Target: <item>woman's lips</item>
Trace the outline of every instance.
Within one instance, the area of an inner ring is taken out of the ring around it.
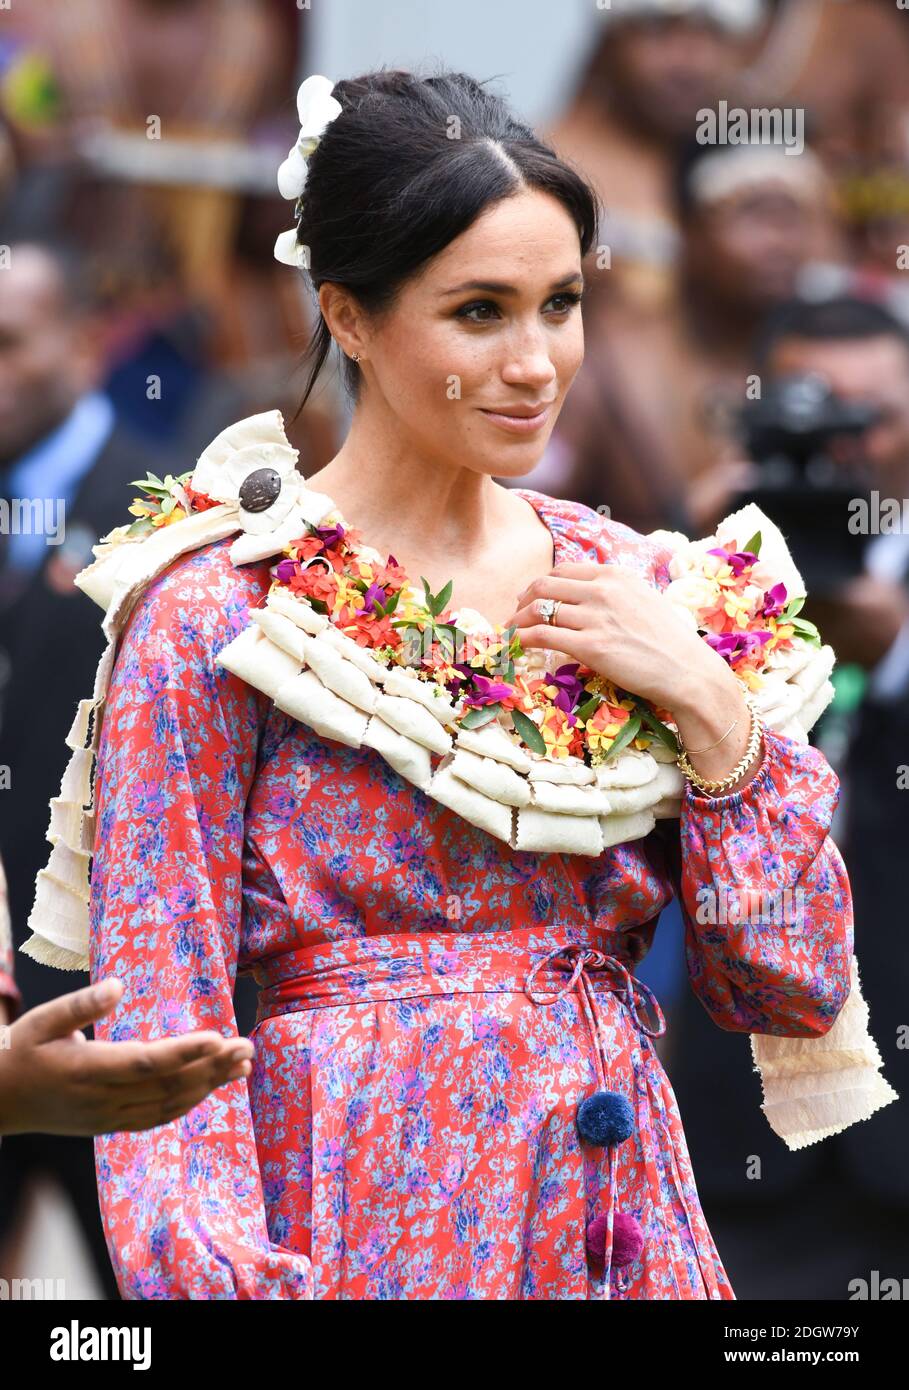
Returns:
[[[493,423],[510,432],[522,434],[531,433],[542,427],[548,419],[551,409],[551,403],[546,405],[536,414],[529,416],[524,415],[518,416],[484,409],[480,409]]]

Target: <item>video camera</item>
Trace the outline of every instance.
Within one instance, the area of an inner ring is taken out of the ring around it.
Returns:
[[[756,486],[734,497],[730,511],[753,500],[775,521],[785,536],[810,594],[825,594],[862,572],[864,552],[868,537],[849,532],[849,502],[856,497],[867,498],[874,481],[867,465],[862,461],[858,445],[862,435],[881,418],[878,410],[867,404],[847,401],[836,395],[823,377],[812,374],[786,376],[770,383],[760,399],[749,402],[739,413],[738,422],[746,452],[760,467],[762,477]],[[835,444],[853,440],[849,461],[834,456]]]

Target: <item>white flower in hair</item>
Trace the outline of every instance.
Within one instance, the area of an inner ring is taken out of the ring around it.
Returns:
[[[297,243],[297,229],[294,227],[278,235],[276,241],[274,251],[275,258],[285,264],[304,269],[310,269],[309,246]]]
[[[280,167],[277,178],[279,191],[283,198],[293,200],[300,197],[305,186],[307,174],[307,158],[315,149],[327,125],[341,114],[342,106],[331,94],[334,84],[327,76],[315,75],[306,79],[300,86],[297,93],[297,107],[301,126],[297,141]]]
[[[325,76],[315,75],[306,79],[300,86],[297,93],[297,107],[301,126],[297,141],[278,170],[278,186],[281,196],[287,199],[299,199],[305,187],[307,175],[307,158],[316,147],[327,125],[341,114],[342,106],[331,94],[334,84]],[[273,254],[278,261],[296,268],[310,269],[309,246],[297,242],[297,225],[277,236]]]

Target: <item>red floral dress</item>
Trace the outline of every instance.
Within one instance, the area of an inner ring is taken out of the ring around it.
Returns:
[[[829,1030],[847,994],[853,941],[849,878],[828,832],[840,788],[819,751],[768,732],[764,765],[745,790],[714,799],[686,790],[680,821],[660,822],[652,834],[591,857],[513,851],[407,783],[376,753],[321,738],[213,661],[269,589],[269,561],[235,569],[226,539],[177,560],[141,597],[123,634],[105,710],[96,781],[98,820],[92,876],[92,979],[115,972],[126,984],[119,1008],[96,1026],[97,1037],[149,1039],[201,1027],[236,1033],[231,995],[236,971],[251,972],[261,987],[252,1076],[224,1085],[183,1118],[150,1131],[109,1134],[95,1140],[100,1210],[122,1296],[134,1299],[733,1299],[734,1295],[702,1213],[675,1098],[652,1041],[663,1026],[658,1004],[633,977],[665,905],[678,892],[686,919],[685,951],[691,986],[720,1029],[809,1037]],[[619,563],[665,587],[669,554],[636,533],[583,506],[520,489],[553,534],[555,559]],[[699,888],[801,888],[808,920],[800,932],[700,923]],[[595,1114],[582,1126],[580,1108],[593,1097]]]
[[[13,942],[8,900],[8,890],[5,872],[0,862],[0,998],[6,1006],[9,1022],[15,1021],[23,1012],[23,999],[15,981],[13,967]]]

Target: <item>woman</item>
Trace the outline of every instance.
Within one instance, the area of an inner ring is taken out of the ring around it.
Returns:
[[[668,552],[586,507],[493,482],[526,474],[539,458],[582,357],[581,262],[594,237],[596,206],[588,185],[470,77],[382,71],[333,87],[338,106],[309,155],[294,244],[306,248],[321,312],[305,403],[334,338],[356,406],[341,450],[308,484],[329,494],[367,542],[431,585],[498,622],[514,619],[524,643],[566,652],[675,714],[699,778],[733,783],[719,798],[687,786],[680,827],[588,857],[512,851],[405,782],[374,752],[323,739],[214,662],[270,588],[270,561],[234,568],[223,540],[180,559],[149,586],[124,629],[106,703],[97,771],[97,834],[91,887],[92,977],[115,972],[127,988],[110,1034],[139,1037],[203,1026],[234,1033],[234,973],[253,972],[262,989],[252,1074],[151,1135],[111,1134],[96,1140],[101,1210],[113,1264],[125,1298],[384,1299],[734,1298],[700,1207],[674,1095],[650,1040],[664,1027],[657,1003],[628,972],[647,951],[660,911],[678,890],[687,911],[687,959],[693,987],[720,1028],[812,1037],[830,1029],[848,992],[852,937],[848,878],[828,831],[838,792],[836,778],[818,751],[769,732],[749,759],[750,712],[727,665],[675,615],[666,598]],[[767,882],[804,892],[810,921],[793,946],[781,926],[755,935],[698,924],[696,893]],[[561,601],[555,626],[541,618],[539,599]]]

